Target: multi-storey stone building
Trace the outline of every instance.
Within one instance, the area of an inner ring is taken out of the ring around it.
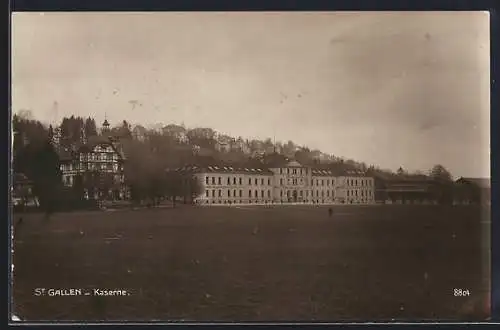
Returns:
[[[336,185],[337,189],[337,200],[339,203],[352,204],[370,204],[375,203],[375,187],[374,178],[367,176],[362,171],[347,171],[337,177]]]
[[[328,170],[303,166],[295,161],[287,161],[264,167],[236,167],[219,165],[203,166],[191,166],[182,168],[182,172],[189,172],[197,177],[203,188],[200,196],[196,199],[196,203],[209,205],[226,204],[274,204],[295,203],[328,204],[342,203],[355,204],[374,204],[374,191],[373,178],[362,176],[362,173],[348,173],[340,175]]]

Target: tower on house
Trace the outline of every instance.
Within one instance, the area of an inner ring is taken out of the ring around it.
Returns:
[[[107,122],[107,118],[105,118],[104,123],[103,121],[101,132],[102,130],[102,134],[106,134],[110,132],[110,125],[108,121]]]

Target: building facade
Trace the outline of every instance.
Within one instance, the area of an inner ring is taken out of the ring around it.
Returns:
[[[377,203],[390,204],[438,204],[438,199],[439,185],[429,177],[421,176],[410,177],[402,175],[379,175],[381,174],[375,176],[375,198]]]
[[[189,172],[198,179],[202,186],[202,193],[195,201],[199,204],[206,205],[241,204],[286,204],[290,203],[313,204],[335,204],[339,203],[360,204],[374,204],[374,191],[373,178],[362,176],[359,172],[356,177],[350,176],[339,176],[331,171],[322,169],[316,169],[302,165],[295,161],[289,161],[282,164],[275,164],[269,167],[250,168],[215,165],[209,166],[196,166],[186,167],[181,170]]]
[[[99,199],[103,198],[116,199],[123,199],[127,198],[127,190],[125,185],[124,172],[124,164],[125,158],[123,154],[113,142],[102,139],[99,141],[92,141],[79,147],[73,151],[61,153],[60,160],[60,168],[62,175],[63,184],[68,187],[72,187],[76,185],[78,180],[82,179],[82,183],[85,199]]]
[[[347,171],[347,172],[337,177],[336,186],[337,195],[336,198],[337,203],[344,204],[371,204],[375,203],[375,185],[374,178],[366,175],[366,174],[360,171]]]
[[[118,141],[109,136],[100,135],[82,139],[80,145],[74,145],[72,149],[63,148],[57,142],[59,141],[53,141],[54,146],[59,155],[60,167],[63,185],[67,187],[72,187],[81,186],[84,199],[109,199],[113,200],[122,199],[127,199],[129,196],[129,190],[125,184],[124,171],[125,156]],[[109,133],[109,123],[105,120],[102,131],[103,135]]]
[[[187,131],[185,127],[180,125],[171,124],[162,128],[162,132],[163,134],[172,138],[177,142],[180,143],[186,143],[188,142]]]

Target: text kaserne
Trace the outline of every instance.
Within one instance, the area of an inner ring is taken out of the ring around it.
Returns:
[[[128,295],[127,291],[125,290],[111,290],[97,289],[93,289],[93,295],[96,296],[124,296]]]

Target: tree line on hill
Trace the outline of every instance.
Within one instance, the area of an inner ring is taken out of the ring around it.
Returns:
[[[342,171],[355,170],[365,171],[372,175],[378,174],[395,177],[420,177],[423,173],[408,173],[401,168],[396,173],[363,163],[330,155],[326,160],[320,160],[319,156],[324,155],[318,150],[312,150],[305,146],[299,147],[292,141],[273,143],[270,138],[264,140],[236,138],[219,134],[213,129],[204,127],[188,128],[177,125],[169,125],[159,128],[148,128],[138,125],[133,128],[125,119],[105,132],[99,132],[95,119],[71,116],[62,118],[60,125],[60,144],[62,148],[69,148],[94,136],[103,135],[116,138],[120,143],[126,156],[125,167],[125,182],[130,188],[131,199],[138,203],[144,200],[150,200],[152,204],[158,204],[161,199],[168,198],[174,202],[179,197],[188,201],[201,192],[201,184],[177,172],[164,170],[178,168],[188,164],[211,164],[216,163],[240,166],[261,167],[278,158],[285,159],[294,159],[304,165]],[[38,197],[42,207],[49,211],[57,207],[57,203],[69,195],[62,183],[58,155],[51,141],[56,129],[32,118],[28,112],[13,115],[13,165],[15,173],[23,173],[33,182],[34,192]],[[76,180],[73,189],[80,200],[84,187],[106,186],[107,180],[99,177],[100,173],[89,173],[85,176]],[[428,175],[442,182],[444,187],[451,187],[452,179],[451,174],[442,165],[435,165]],[[237,143],[241,148],[232,148],[228,150],[219,150],[216,145],[220,139]],[[183,135],[186,139],[179,139],[179,135]]]

